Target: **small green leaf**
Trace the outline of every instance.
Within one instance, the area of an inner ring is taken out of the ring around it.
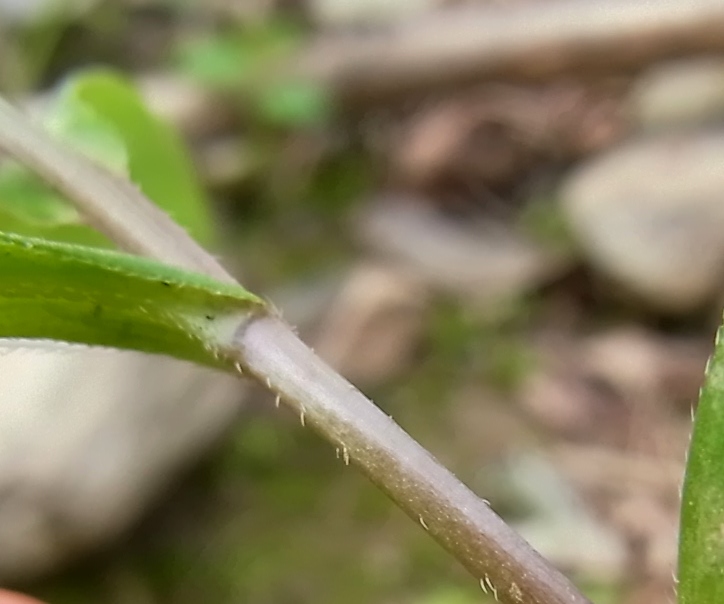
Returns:
[[[244,317],[264,309],[264,302],[241,287],[218,282],[214,279],[127,254],[0,233],[0,337],[50,339],[158,353],[211,366],[231,368],[232,363],[226,356],[234,331]]]
[[[701,393],[688,455],[682,498],[679,547],[678,578],[678,604],[709,604],[724,601],[724,343],[722,339],[724,328],[720,328],[713,356],[709,362],[705,383]]]

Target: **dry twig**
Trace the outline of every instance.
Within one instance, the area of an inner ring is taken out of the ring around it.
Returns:
[[[573,73],[586,75],[597,70],[611,71],[638,67],[659,59],[691,53],[724,50],[724,0],[658,0],[654,2],[633,2],[629,0],[598,0],[594,2],[575,0],[557,0],[550,2],[523,3],[509,8],[492,5],[447,10],[361,37],[323,39],[303,54],[295,68],[304,77],[311,77],[330,87],[342,101],[351,104],[379,101],[392,96],[449,85],[495,79],[536,80]]]

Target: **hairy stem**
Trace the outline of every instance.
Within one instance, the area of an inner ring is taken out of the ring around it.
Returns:
[[[364,395],[322,361],[277,318],[265,317],[251,322],[237,332],[236,352],[244,367],[298,413],[302,422],[312,427],[335,447],[341,463],[355,465],[469,570],[480,582],[482,588],[503,602],[519,604],[582,604],[587,602],[563,576],[555,571],[480,498],[469,489]]]
[[[507,604],[585,604],[588,600],[514,532],[489,507],[358,390],[319,359],[287,326],[273,316],[251,317],[238,327],[233,349],[227,352],[249,373],[274,392],[337,449],[341,460],[355,465],[453,555],[481,582],[481,587]],[[228,281],[232,279],[214,259],[136,189],[82,157],[62,147],[0,99],[0,149],[5,149],[63,193],[120,247]]]

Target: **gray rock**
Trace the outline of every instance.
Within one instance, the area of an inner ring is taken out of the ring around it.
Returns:
[[[0,551],[0,582],[33,578],[53,570],[79,556],[111,541],[138,520],[145,509],[175,477],[220,437],[238,415],[245,385],[233,377],[172,359],[129,352],[73,346],[24,342],[0,350]]]
[[[688,126],[724,120],[724,58],[718,56],[677,61],[656,66],[643,75],[632,89],[628,102],[630,115],[634,123],[646,128],[655,129],[676,126]]]
[[[723,288],[724,280],[724,130],[704,133],[671,134],[633,142],[592,160],[572,173],[562,187],[561,196],[564,213],[574,236],[592,264],[654,307],[673,312],[689,311],[709,300]]]

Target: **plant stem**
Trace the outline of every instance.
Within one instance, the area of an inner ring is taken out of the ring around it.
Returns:
[[[234,350],[245,369],[274,392],[310,426],[334,446],[342,463],[355,465],[481,581],[481,587],[502,602],[517,604],[583,604],[588,602],[561,574],[554,570],[480,498],[471,491],[389,417],[353,386],[322,361],[277,318],[265,317],[252,321],[237,332]]]
[[[287,326],[274,316],[253,316],[239,325],[232,347],[228,352],[250,374],[275,393],[307,423],[338,449],[341,460],[355,465],[454,556],[481,582],[481,587],[506,604],[585,604],[589,601],[512,530],[488,506],[358,390],[318,358]],[[62,147],[0,98],[0,146],[65,194],[78,208],[92,218],[94,225],[128,251],[144,254],[166,262],[202,272],[227,281],[232,279],[216,261],[130,184],[121,181],[82,156]]]

